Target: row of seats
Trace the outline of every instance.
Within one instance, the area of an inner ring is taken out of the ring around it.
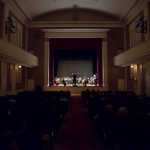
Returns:
[[[66,112],[67,113],[70,96],[71,95],[70,91],[24,91],[19,93],[16,95],[9,95],[1,97],[0,98],[0,150],[9,150],[13,149],[24,150],[42,150],[53,149],[53,144],[61,125]]]
[[[95,128],[96,131],[99,136],[103,142],[112,145],[117,144],[123,146],[128,145],[132,145],[132,149],[133,149],[133,145],[137,146],[138,145],[150,148],[149,140],[150,138],[150,98],[144,95],[139,95],[141,96],[136,95],[134,92],[128,91],[97,91],[91,90],[93,91],[86,90],[88,91],[82,91],[82,99],[87,110],[89,116],[92,120],[94,122]]]

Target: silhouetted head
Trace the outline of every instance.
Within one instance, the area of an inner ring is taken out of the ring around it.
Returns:
[[[114,109],[113,105],[109,104],[106,106],[106,111],[109,112],[113,112],[114,110]]]

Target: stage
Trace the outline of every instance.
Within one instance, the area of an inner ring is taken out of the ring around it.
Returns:
[[[43,90],[50,91],[62,91],[60,90],[66,91],[70,91],[72,95],[75,94],[79,94],[80,95],[82,91],[84,91],[88,89],[90,90],[90,91],[94,89],[95,91],[100,90],[100,91],[104,91],[109,90],[105,87],[95,86],[74,86],[76,87],[70,86],[51,86],[47,87]]]

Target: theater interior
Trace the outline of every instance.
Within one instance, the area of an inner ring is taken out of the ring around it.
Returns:
[[[150,56],[150,0],[85,0],[49,0],[0,0],[0,150],[101,150],[150,150]]]

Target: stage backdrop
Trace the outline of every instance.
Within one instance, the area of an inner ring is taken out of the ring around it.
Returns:
[[[57,72],[56,76],[59,77],[72,77],[72,73],[74,73],[78,76],[84,77],[88,77],[93,76],[93,61],[91,60],[59,60],[57,64],[57,67],[58,65],[56,72],[57,70]]]
[[[58,64],[61,62],[58,62],[62,60],[77,61],[82,60],[83,62],[79,62],[82,64],[79,66],[83,66],[83,68],[80,68],[83,70],[87,67],[83,65],[84,61],[92,62],[93,67],[91,69],[89,68],[89,74],[90,74],[92,69],[93,74],[97,73],[98,77],[99,84],[101,85],[102,83],[102,40],[99,38],[51,38],[53,39],[49,39],[50,45],[50,59],[49,77],[50,81],[53,85],[54,77],[54,76],[58,75]],[[90,63],[89,67],[92,65]],[[77,68],[77,65],[76,67],[73,68]]]

